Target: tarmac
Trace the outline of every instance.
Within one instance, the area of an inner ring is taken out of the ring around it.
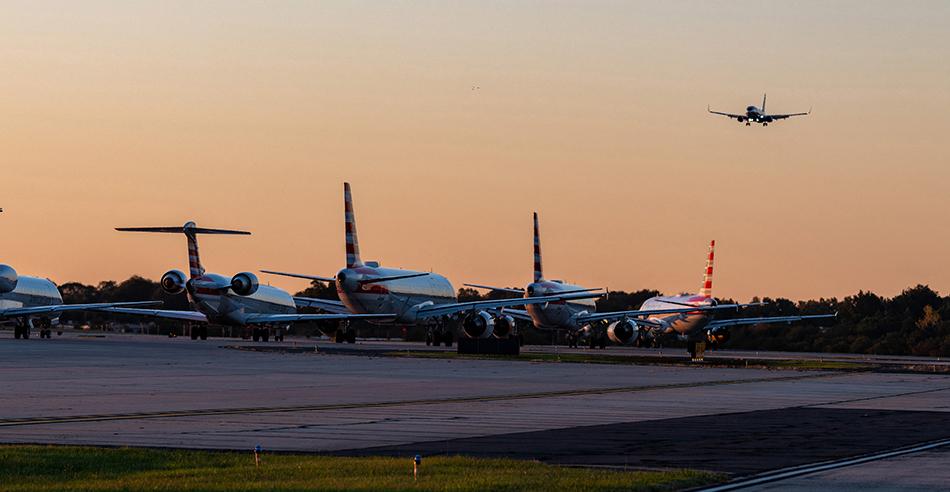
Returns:
[[[790,478],[746,485],[749,490],[802,490],[815,488],[845,490],[937,490],[950,483],[950,448],[942,447],[812,472],[811,464],[833,462],[950,439],[950,374],[882,371],[806,371],[711,367],[702,365],[604,364],[385,357],[389,351],[429,349],[421,344],[398,342],[362,342],[351,346],[304,339],[284,341],[285,352],[233,350],[226,347],[252,348],[262,345],[238,340],[193,341],[185,338],[111,334],[100,336],[65,335],[48,340],[13,340],[6,331],[0,334],[0,442],[249,450],[259,444],[269,451],[362,455],[462,454],[533,459],[559,464],[619,468],[694,468],[724,472],[737,481],[799,468],[808,472]],[[835,358],[941,367],[946,360],[818,354],[762,353],[758,358]],[[611,348],[605,351],[577,349],[579,353],[650,355],[662,350]],[[706,357],[753,358],[755,353],[718,351]],[[552,347],[532,347],[528,351],[550,352]]]

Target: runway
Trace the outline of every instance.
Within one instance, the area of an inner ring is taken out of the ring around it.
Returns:
[[[950,375],[940,374],[767,370],[693,366],[560,363],[499,360],[462,360],[380,357],[384,351],[426,349],[422,344],[372,342],[343,347],[364,352],[362,357],[319,352],[287,353],[229,350],[224,345],[254,345],[237,340],[195,340],[111,334],[101,339],[67,335],[49,340],[0,338],[0,442],[150,446],[213,449],[250,449],[259,443],[268,450],[347,454],[426,454],[453,453],[538,459],[554,463],[620,467],[689,467],[720,471],[738,477],[887,450],[950,437]],[[285,342],[286,347],[323,345],[325,352],[338,345],[299,339]],[[845,484],[849,468],[827,472],[830,482]],[[947,466],[949,453],[935,450],[927,459]],[[813,475],[787,480],[788,487],[807,487]],[[933,465],[933,474],[950,482],[950,467]],[[909,455],[889,465],[897,468],[918,458]],[[916,364],[942,364],[946,361],[915,359]],[[767,490],[780,490],[786,482],[772,482]],[[607,349],[607,353],[637,353],[630,350]]]

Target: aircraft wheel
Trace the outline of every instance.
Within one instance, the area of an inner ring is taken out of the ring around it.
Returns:
[[[352,330],[347,333],[346,340],[346,342],[352,344],[356,343],[356,334],[355,330]]]
[[[261,341],[264,342],[268,342],[269,340],[269,330],[265,328],[261,329]]]
[[[198,339],[198,334],[199,328],[192,326],[189,331],[190,331],[190,337],[193,341]]]
[[[745,126],[751,126],[751,123],[750,122],[746,122]]]
[[[768,125],[768,123],[763,123],[763,127],[767,127]]]
[[[203,325],[200,329],[199,336],[201,340],[207,340],[208,336],[208,327]]]
[[[444,333],[444,340],[443,338],[446,347],[451,347],[453,344],[453,337],[452,332],[448,331]]]
[[[607,337],[605,336],[601,336],[599,345],[600,349],[606,349],[607,341]]]
[[[260,339],[260,330],[257,328],[253,328],[252,331],[252,340],[257,343]]]
[[[21,337],[21,328],[17,326],[15,326],[14,329],[14,338],[16,339],[20,339]]]
[[[30,335],[30,331],[29,327],[24,327],[22,333],[23,340],[24,339],[29,339]]]
[[[432,342],[432,337],[431,333],[427,333],[425,338],[425,342],[426,346],[431,346]]]

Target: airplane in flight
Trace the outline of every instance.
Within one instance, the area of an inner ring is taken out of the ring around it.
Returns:
[[[40,325],[39,337],[49,339],[52,335],[52,327],[59,324],[59,314],[64,312],[79,311],[92,311],[103,308],[126,306],[152,306],[162,303],[157,301],[70,304],[64,304],[57,286],[49,279],[21,275],[11,266],[0,263],[0,323],[12,322],[14,326],[14,339],[29,339],[34,328],[34,322]]]
[[[763,95],[763,99],[761,109],[753,105],[747,107],[745,114],[736,114],[714,111],[707,107],[709,113],[726,116],[735,119],[740,123],[745,122],[746,126],[750,126],[753,123],[760,123],[764,126],[768,126],[771,122],[795,116],[809,115],[812,111],[786,114],[769,114],[765,112],[766,100],[766,95]]]
[[[612,322],[610,326],[617,330],[634,333],[633,340],[654,342],[660,336],[674,336],[688,343],[688,349],[693,360],[701,360],[707,343],[718,346],[729,340],[729,328],[740,325],[780,323],[790,323],[806,320],[829,319],[835,318],[838,314],[822,315],[739,318],[715,320],[706,308],[719,306],[718,302],[712,295],[712,283],[715,241],[711,241],[702,286],[697,294],[676,296],[659,296],[648,299],[641,306],[641,311],[649,311],[686,306],[697,307],[696,311],[660,314],[654,314],[641,318],[632,318],[624,311],[618,312],[602,313],[603,319]]]
[[[173,295],[186,292],[196,311],[182,311],[115,307],[101,310],[106,312],[182,320],[199,324],[191,328],[191,339],[207,339],[209,323],[229,326],[252,327],[252,337],[254,341],[268,341],[272,331],[276,341],[283,340],[283,335],[290,323],[310,321],[391,318],[395,316],[382,311],[375,314],[298,314],[293,297],[282,289],[260,284],[256,275],[250,272],[242,272],[230,277],[206,272],[200,261],[197,238],[198,234],[233,235],[250,235],[245,231],[205,228],[198,227],[194,222],[187,222],[183,226],[161,227],[123,227],[115,230],[126,232],[165,233],[184,234],[187,239],[189,262],[189,277],[179,270],[170,270],[161,277],[160,286],[167,293]]]
[[[559,302],[574,298],[592,296],[589,292],[565,293],[527,298],[493,300],[458,303],[455,290],[448,278],[433,272],[423,272],[381,267],[379,262],[361,260],[350,184],[344,182],[344,203],[346,258],[346,266],[333,277],[319,276],[264,270],[264,273],[334,283],[341,301],[298,297],[294,298],[298,307],[313,307],[332,313],[396,313],[395,319],[381,321],[405,326],[420,325],[425,326],[427,344],[451,346],[454,338],[451,326],[456,321],[461,325],[463,335],[472,338],[508,338],[516,328],[513,318],[495,313],[498,308]],[[351,341],[356,337],[353,329],[344,321],[335,334],[337,341]]]
[[[595,301],[590,298],[566,300],[562,302],[529,305],[523,310],[508,308],[500,309],[501,314],[532,323],[535,328],[542,331],[557,331],[562,330],[566,332],[569,346],[577,347],[581,340],[586,340],[590,348],[606,348],[608,340],[620,345],[627,345],[635,342],[639,333],[635,320],[648,316],[679,314],[696,310],[703,312],[722,310],[737,310],[745,305],[730,304],[705,306],[698,308],[687,308],[683,305],[676,305],[627,311],[621,317],[616,313],[596,313]],[[596,298],[606,294],[599,288],[589,288],[565,283],[559,280],[545,280],[543,274],[538,215],[535,211],[533,215],[534,227],[534,280],[523,289],[507,288],[476,284],[464,284],[469,287],[521,294],[526,300],[538,296],[569,295],[583,293],[596,293]]]

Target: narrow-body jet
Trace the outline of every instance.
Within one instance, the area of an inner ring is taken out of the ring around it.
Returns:
[[[707,111],[712,114],[720,115],[735,119],[740,123],[745,123],[746,126],[751,126],[752,123],[758,123],[765,127],[772,122],[796,116],[800,116],[809,115],[811,111],[794,113],[780,114],[768,114],[765,109],[766,101],[766,95],[764,95],[761,108],[753,105],[748,106],[744,114],[736,114],[714,111],[707,107]]]

